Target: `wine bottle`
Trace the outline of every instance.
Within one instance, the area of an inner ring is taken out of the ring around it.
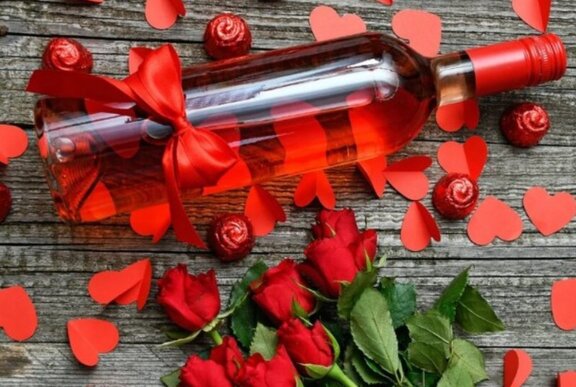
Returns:
[[[561,78],[567,66],[566,51],[560,39],[551,33],[425,59],[399,39],[376,33],[366,33],[358,35],[189,67],[182,73],[188,119],[195,127],[211,130],[220,135],[239,156],[239,161],[213,186],[182,193],[187,198],[241,187],[268,180],[347,164],[396,152],[417,136],[435,106],[459,102],[471,98],[539,84]],[[41,156],[45,162],[50,188],[61,218],[77,222],[93,221],[166,201],[166,193],[161,160],[166,142],[173,128],[146,118],[99,111],[83,100],[46,98],[39,101],[34,112]]]

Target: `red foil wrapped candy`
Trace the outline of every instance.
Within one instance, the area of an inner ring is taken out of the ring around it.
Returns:
[[[76,71],[90,73],[93,67],[93,61],[92,54],[79,42],[73,39],[65,38],[53,38],[48,44],[44,52],[42,59],[42,68],[46,69],[68,71]]]
[[[219,217],[214,220],[209,230],[208,239],[209,245],[214,254],[220,258],[223,262],[229,262],[239,260],[247,256],[252,250],[255,243],[255,239],[251,222],[247,217],[241,214],[227,214]]]
[[[463,219],[472,212],[476,206],[479,194],[479,188],[476,182],[471,179],[469,175],[457,173],[451,173],[446,175],[438,181],[434,188],[432,199],[433,204],[437,211],[443,218],[455,220]]]
[[[505,111],[501,118],[500,125],[501,131],[509,142],[514,146],[527,148],[537,145],[547,133],[550,127],[550,122],[549,117],[546,111],[542,106],[532,103],[522,103],[512,107]]]
[[[244,19],[234,14],[228,13],[223,13],[215,17],[208,23],[204,35],[204,45],[206,53],[214,59],[226,59],[241,56],[248,53],[252,44],[252,36],[248,25]]]

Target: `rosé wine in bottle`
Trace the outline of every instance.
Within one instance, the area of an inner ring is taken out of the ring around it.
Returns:
[[[561,40],[556,35],[546,34],[445,55],[431,59],[425,58],[397,39],[376,32],[358,35],[190,67],[184,71],[183,78],[188,119],[196,127],[211,130],[220,135],[239,156],[239,161],[220,180],[217,186],[182,193],[187,198],[241,187],[268,180],[351,163],[398,151],[416,137],[435,106],[463,101],[470,98],[533,85],[561,78],[566,68],[566,52]],[[46,166],[50,188],[61,218],[77,222],[94,221],[166,201],[166,192],[162,166],[162,155],[173,128],[142,117],[134,117],[92,109],[88,101],[52,98],[39,100],[35,113],[40,152]]]

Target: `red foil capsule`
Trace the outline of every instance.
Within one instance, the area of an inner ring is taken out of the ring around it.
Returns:
[[[4,221],[8,215],[11,209],[12,203],[12,198],[11,193],[8,187],[4,184],[0,182],[0,224]]]
[[[533,103],[522,103],[512,107],[505,111],[501,118],[500,125],[501,131],[509,142],[514,146],[527,148],[537,145],[548,132],[550,127],[550,123],[549,116],[543,107]]]
[[[467,174],[451,173],[446,175],[438,181],[434,188],[432,199],[433,204],[437,211],[443,218],[455,220],[463,219],[473,211],[477,203],[479,192],[479,187]]]
[[[53,38],[48,44],[44,52],[42,59],[42,68],[47,69],[67,71],[76,71],[90,73],[93,67],[93,61],[92,54],[79,42],[73,39],[65,38]]]
[[[204,36],[204,45],[206,53],[214,59],[225,59],[244,55],[248,53],[252,44],[252,36],[248,25],[244,19],[234,14],[228,13],[223,13],[215,17],[207,24]]]
[[[255,242],[252,225],[249,219],[245,215],[239,214],[225,214],[215,219],[211,225],[208,236],[208,242],[211,249],[215,255],[225,262],[229,262],[239,260],[245,257],[251,252]]]

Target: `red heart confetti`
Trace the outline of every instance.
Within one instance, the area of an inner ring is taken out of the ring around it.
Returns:
[[[324,171],[316,171],[318,172],[313,172],[303,175],[298,185],[294,194],[294,204],[299,207],[304,207],[308,205],[317,197],[319,201],[326,209],[334,209],[336,203],[336,199],[331,185]]]
[[[469,175],[471,179],[475,181],[479,178],[488,159],[488,147],[484,139],[479,136],[470,137],[463,145],[454,141],[449,141],[444,143],[439,147],[437,155],[438,161],[441,167],[448,173],[456,173]]]
[[[413,156],[401,160],[389,165],[384,172],[384,177],[396,191],[405,197],[411,200],[419,200],[425,197],[428,191],[429,183],[428,179],[423,172],[432,165],[432,158],[425,156]]]
[[[375,193],[379,198],[383,197],[386,183],[386,179],[384,175],[384,171],[387,165],[387,160],[386,156],[379,156],[379,157],[372,159],[361,161],[356,164],[358,168],[364,177],[370,184]]]
[[[551,308],[554,321],[559,328],[568,331],[576,329],[576,279],[565,279],[554,283],[551,290]]]
[[[566,371],[558,374],[557,387],[572,387],[576,386],[576,371]]]
[[[533,366],[532,360],[529,354],[522,350],[514,349],[507,352],[504,357],[503,387],[521,387],[528,379],[532,372]]]
[[[385,5],[391,6],[393,4],[393,0],[377,0],[381,3]]]
[[[407,9],[396,13],[392,19],[392,30],[398,37],[408,40],[410,47],[422,55],[429,57],[433,57],[438,54],[440,47],[442,31],[442,23],[441,19],[438,15],[428,12],[420,10]]]
[[[35,306],[24,288],[17,286],[13,286],[5,289],[0,289],[0,327],[10,339],[17,341],[25,341],[33,336],[38,326],[38,320]]]
[[[522,234],[523,228],[523,224],[521,218],[516,211],[515,211],[505,203],[492,196],[487,196],[484,200],[478,207],[472,216],[468,224],[467,230],[470,240],[476,244],[481,246],[489,244],[497,237],[505,241],[512,241],[518,238]]]
[[[477,99],[471,98],[464,101],[455,103],[451,103],[438,106],[436,113],[436,123],[441,129],[447,132],[456,132],[464,126],[470,129],[475,129],[478,125],[480,118],[480,113]]]
[[[328,6],[319,6],[313,9],[309,17],[309,22],[313,33],[317,41],[323,41],[351,35],[362,33],[367,31],[365,23],[362,18],[355,14],[346,14],[342,16],[339,15],[336,10]]]
[[[117,211],[114,201],[107,187],[102,182],[98,182],[90,194],[85,200],[80,211],[80,215],[83,222],[89,222],[96,221],[116,215]]]
[[[546,31],[549,19],[551,7],[551,0],[512,0],[512,6],[517,15],[527,24],[533,28],[541,32],[545,32]]]
[[[425,249],[430,243],[431,239],[438,241],[442,240],[440,230],[435,220],[426,207],[416,200],[409,206],[404,218],[401,229],[401,241],[406,249],[416,252]]]
[[[134,74],[138,69],[144,60],[150,53],[155,50],[149,48],[143,47],[132,47],[129,52],[129,62],[128,60],[129,68],[129,73]]]
[[[144,208],[132,212],[130,216],[130,224],[134,232],[143,236],[152,236],[153,243],[160,241],[167,231],[171,224],[170,208],[168,203],[165,203]]]
[[[259,185],[254,185],[251,188],[246,201],[244,214],[252,221],[255,236],[263,236],[272,232],[277,222],[282,222],[286,221],[286,215],[283,209],[276,199]]]
[[[182,0],[147,0],[146,2],[145,11],[146,19],[150,26],[157,29],[167,29],[173,26],[179,16],[182,17],[186,15],[186,11]]]
[[[28,137],[25,131],[17,126],[0,124],[0,137],[2,140],[0,143],[0,163],[6,165],[9,163],[9,159],[21,156],[26,150],[28,146]]]
[[[542,235],[547,236],[554,234],[570,223],[572,219],[576,216],[576,200],[569,192],[561,192],[555,195],[551,195],[542,187],[532,187],[524,194],[523,203],[526,212],[530,220]]]
[[[99,361],[99,354],[113,351],[119,343],[119,333],[117,328],[113,323],[103,320],[92,318],[78,319],[68,321],[67,327],[69,343],[72,351],[76,359],[83,365],[92,367],[97,365]]]
[[[147,301],[150,291],[152,275],[152,267],[149,259],[143,259],[132,264],[120,271],[103,271],[96,274],[92,277],[88,285],[88,291],[90,295],[97,303],[105,305],[115,302],[121,305],[125,305],[136,302],[139,311],[143,309]]]

